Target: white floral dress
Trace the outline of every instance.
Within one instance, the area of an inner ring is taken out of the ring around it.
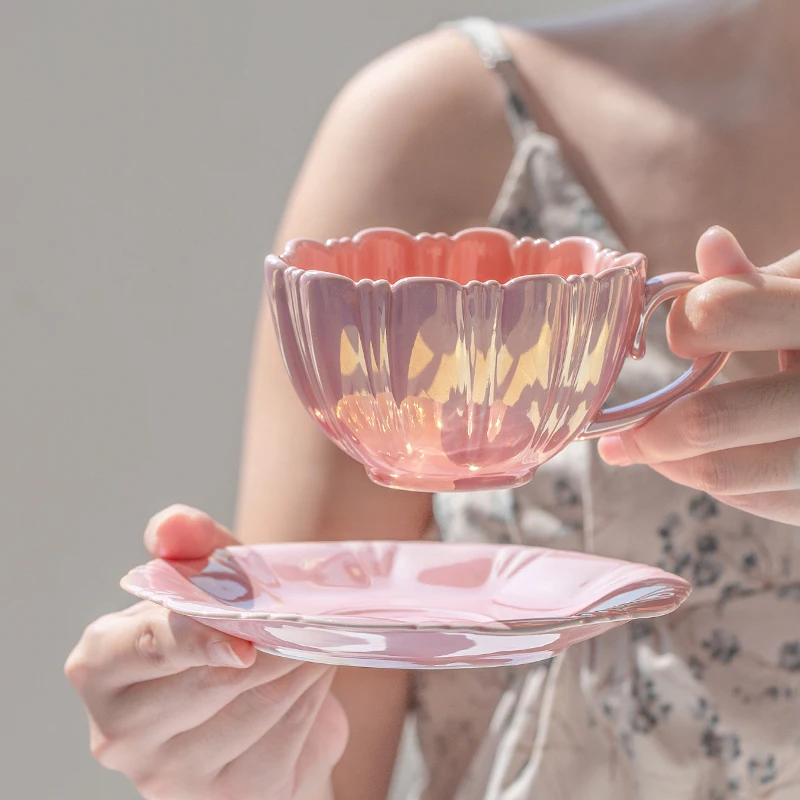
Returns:
[[[568,550],[580,550],[657,565],[689,579],[695,590],[682,608],[665,618],[628,625],[574,647],[559,657],[528,666],[475,670],[414,672],[414,739],[423,769],[417,786],[407,797],[428,800],[751,800],[800,800],[800,529],[760,519],[718,503],[707,496],[669,482],[645,467],[611,468],[598,459],[595,443],[575,443],[539,469],[533,482],[517,490],[437,495],[434,505],[438,534],[444,541],[509,541]],[[517,151],[489,223],[518,234],[551,238],[587,234],[618,250],[624,246],[566,167],[557,141],[536,129],[519,92],[520,78],[495,26],[486,20],[469,19],[458,24],[508,88],[508,112]],[[647,358],[625,368],[610,402],[624,402],[664,386],[686,368],[667,348],[662,315],[651,322]]]

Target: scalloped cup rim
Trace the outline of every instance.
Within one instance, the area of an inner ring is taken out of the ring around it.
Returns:
[[[444,630],[456,632],[508,635],[523,634],[534,631],[542,633],[553,632],[584,625],[601,624],[659,617],[673,612],[684,602],[691,592],[691,585],[681,577],[649,565],[600,556],[592,557],[618,563],[618,569],[641,570],[651,573],[651,577],[640,580],[639,585],[668,585],[674,596],[671,606],[660,611],[646,610],[623,612],[612,607],[599,612],[583,611],[570,616],[562,617],[495,619],[491,623],[401,622],[352,618],[345,623],[341,617],[319,616],[300,613],[277,613],[261,610],[239,610],[225,607],[225,602],[209,595],[208,608],[199,607],[190,601],[177,602],[149,587],[151,570],[159,570],[180,560],[155,559],[131,569],[120,581],[120,587],[140,599],[148,600],[179,614],[204,619],[300,623],[323,628],[341,629],[345,627],[354,629],[413,630]],[[255,546],[239,545],[219,550],[250,550]],[[622,587],[617,591],[596,602],[602,602],[626,590]],[[182,580],[189,582],[185,575],[181,575]],[[189,612],[186,602],[192,606]],[[379,539],[372,542],[380,545]]]
[[[475,286],[497,286],[504,288],[538,279],[555,280],[564,284],[573,284],[579,281],[600,281],[609,276],[624,271],[635,273],[646,271],[647,260],[645,254],[635,251],[622,253],[611,248],[603,247],[599,241],[587,236],[569,236],[552,241],[545,238],[517,237],[503,229],[487,227],[475,227],[464,229],[452,235],[444,233],[433,234],[425,232],[413,235],[402,229],[390,227],[375,227],[362,230],[352,236],[326,239],[322,241],[308,237],[296,237],[288,241],[280,255],[270,254],[265,258],[265,269],[269,266],[284,272],[293,271],[309,277],[322,277],[344,281],[355,287],[362,285],[387,285],[393,288],[413,284],[435,283],[468,289]],[[555,273],[536,273],[516,276],[502,283],[494,280],[485,281],[473,280],[463,283],[448,278],[436,276],[409,276],[395,280],[364,278],[356,280],[340,273],[302,268],[286,262],[294,257],[300,244],[313,244],[324,248],[339,244],[353,243],[358,244],[368,237],[379,236],[385,234],[400,235],[415,243],[429,239],[447,239],[454,242],[472,235],[479,234],[501,238],[514,249],[528,243],[541,247],[547,244],[550,251],[556,249],[566,243],[579,242],[591,249],[596,257],[604,254],[614,258],[614,265],[596,273],[574,273],[566,277]]]

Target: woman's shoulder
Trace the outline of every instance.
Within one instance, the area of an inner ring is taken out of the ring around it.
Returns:
[[[499,80],[487,70],[474,46],[456,30],[440,28],[403,43],[368,64],[346,84],[332,104],[317,138],[329,144],[342,143],[358,155],[353,166],[359,171],[377,170],[383,183],[390,185],[399,203],[403,198],[422,204],[420,210],[442,218],[428,221],[443,229],[449,225],[482,224],[491,208],[514,151],[505,116],[505,97]]]

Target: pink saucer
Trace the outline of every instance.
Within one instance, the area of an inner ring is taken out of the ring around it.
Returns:
[[[120,583],[126,591],[225,632],[251,641],[262,651],[297,659],[345,665],[426,669],[499,666],[539,661],[632,619],[660,616],[675,610],[690,593],[690,585],[681,578],[652,567],[581,553],[511,545],[373,541],[365,542],[298,543],[239,546],[218,550],[208,560],[178,561],[154,560],[131,571]]]

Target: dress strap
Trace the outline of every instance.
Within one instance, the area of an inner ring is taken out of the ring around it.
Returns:
[[[470,40],[487,68],[496,73],[505,87],[507,96],[506,113],[514,140],[519,144],[532,130],[536,130],[534,119],[525,101],[525,82],[518,68],[497,24],[488,18],[478,17],[470,17],[446,24],[460,32]]]

